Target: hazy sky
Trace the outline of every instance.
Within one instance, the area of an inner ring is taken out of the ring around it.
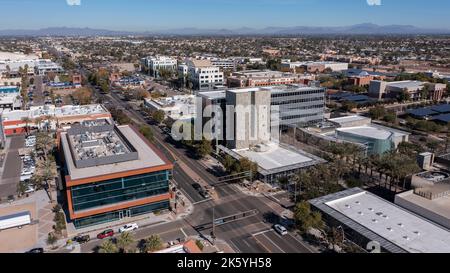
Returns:
[[[385,25],[390,24],[405,24],[425,27],[450,29],[450,1],[446,0],[0,0],[0,29],[34,29],[59,26],[76,27],[104,28],[114,30],[132,30],[137,31],[187,27],[208,28],[228,28],[251,27],[261,28],[269,26],[342,26],[368,22]]]

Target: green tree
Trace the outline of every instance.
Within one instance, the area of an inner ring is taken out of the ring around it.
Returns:
[[[201,142],[196,146],[196,153],[197,157],[202,158],[212,153],[213,149],[212,148],[211,142],[203,138]]]
[[[411,99],[411,96],[407,89],[405,88],[398,96],[398,100],[400,103],[408,101]]]
[[[120,250],[120,251],[125,253],[129,251],[130,250],[130,246],[134,244],[135,241],[133,236],[131,233],[127,232],[124,232],[120,234],[120,235],[117,239],[117,245]]]
[[[223,160],[223,165],[226,171],[230,173],[232,172],[232,168],[235,163],[236,160],[234,158],[227,154],[227,156],[226,154]]]
[[[152,129],[148,126],[146,125],[142,125],[139,130],[140,132],[147,140],[152,141],[154,140],[154,137]]]
[[[53,150],[55,146],[55,142],[53,138],[53,137],[46,133],[40,132],[36,135],[36,149],[37,149],[43,152],[45,156],[46,159],[48,155]]]
[[[306,201],[301,201],[303,202],[298,203],[295,208],[294,211],[294,218],[296,222],[297,226],[302,233],[303,233],[307,232],[310,228],[323,229],[324,225],[321,215],[319,212],[311,212],[310,204]]]
[[[17,194],[20,196],[24,195],[27,188],[28,187],[24,184],[26,183],[20,182],[17,185]]]
[[[151,236],[145,240],[143,248],[144,253],[145,252],[154,252],[162,249],[163,248],[163,244],[161,238],[157,235],[153,235]]]
[[[58,239],[56,235],[52,232],[50,233],[49,233],[47,238],[46,241],[47,244],[52,246],[53,248],[54,246],[57,242]]]
[[[377,120],[382,118],[386,113],[386,111],[384,107],[382,106],[377,106],[369,110],[369,114],[372,119],[376,119]]]
[[[152,119],[156,121],[159,125],[160,124],[164,121],[165,117],[165,115],[164,111],[160,110],[159,110],[152,112]]]
[[[111,239],[110,239],[103,242],[102,243],[98,248],[98,253],[118,253],[118,249],[116,245],[115,245]]]

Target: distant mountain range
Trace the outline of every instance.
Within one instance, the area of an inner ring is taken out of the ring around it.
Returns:
[[[33,30],[26,30],[22,29],[14,30],[0,30],[0,36],[118,36],[137,35],[141,36],[164,35],[181,35],[192,36],[196,35],[213,36],[253,35],[277,35],[281,36],[298,35],[365,35],[363,34],[372,35],[398,35],[402,34],[406,35],[423,34],[450,34],[450,29],[437,29],[421,28],[410,25],[384,25],[384,26],[368,23],[339,27],[309,27],[305,26],[287,27],[268,27],[260,29],[253,28],[223,29],[210,29],[188,28],[172,29],[153,31],[138,32],[124,31],[116,31],[103,29],[81,28],[56,27]]]

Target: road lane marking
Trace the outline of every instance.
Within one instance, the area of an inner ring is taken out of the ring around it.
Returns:
[[[193,205],[196,205],[210,201],[214,200],[211,198],[207,198],[209,199],[206,199],[199,201],[193,203]]]
[[[180,230],[183,234],[185,237],[186,239],[188,236],[183,229],[184,228],[180,228]]]
[[[285,251],[280,247],[272,240],[267,236],[266,235],[266,234],[261,235],[263,236],[271,243],[283,253],[285,253]]]
[[[265,230],[252,234],[252,236],[256,236],[261,235],[268,232],[272,231],[272,229],[268,229],[266,230]]]
[[[258,244],[268,252],[266,253],[272,253],[272,251],[268,248],[256,237],[254,237],[255,240],[257,244]]]

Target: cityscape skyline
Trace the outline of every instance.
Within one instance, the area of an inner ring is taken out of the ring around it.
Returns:
[[[221,29],[281,27],[308,26],[314,27],[337,26],[346,26],[368,22],[380,25],[413,25],[421,28],[450,29],[450,20],[445,12],[450,7],[450,3],[434,0],[425,2],[416,0],[408,1],[402,0],[398,1],[386,0],[382,1],[354,0],[337,1],[323,0],[284,0],[280,1],[266,0],[248,0],[243,2],[235,0],[223,0],[207,1],[203,0],[187,1],[174,0],[169,4],[161,0],[148,1],[136,0],[130,6],[119,0],[106,1],[102,0],[78,1],[57,0],[31,1],[18,1],[2,0],[1,4],[5,10],[20,10],[27,20],[19,21],[12,20],[13,13],[5,14],[0,19],[1,29],[38,29],[50,27],[81,27],[98,28],[119,31],[159,31],[176,28],[194,28],[205,29],[216,28]],[[231,21],[228,14],[234,14]],[[195,12],[200,16],[192,16]]]

